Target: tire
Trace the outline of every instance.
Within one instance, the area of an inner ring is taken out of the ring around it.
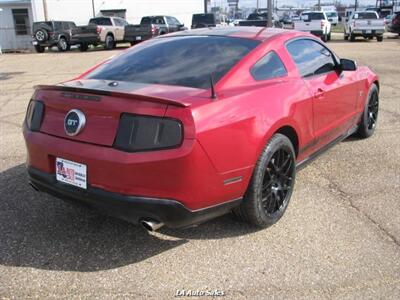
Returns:
[[[346,34],[346,31],[344,31],[344,40],[348,40],[349,39],[349,35]]]
[[[84,43],[82,44],[80,44],[79,48],[81,52],[86,52],[88,49],[88,44]]]
[[[376,128],[378,118],[379,106],[379,91],[376,84],[372,84],[369,91],[363,114],[362,115],[360,124],[357,132],[360,138],[367,138],[373,135]]]
[[[295,152],[292,144],[288,138],[281,134],[275,134],[266,145],[257,162],[251,179],[243,200],[240,206],[234,209],[234,213],[239,219],[261,228],[265,228],[277,222],[283,215],[289,203],[293,190],[295,179]]]
[[[114,37],[110,34],[106,36],[105,43],[105,49],[110,50],[114,48]]]
[[[36,52],[39,53],[43,53],[45,51],[45,47],[40,45],[35,45],[34,47]]]
[[[383,36],[377,36],[377,40],[378,42],[382,42],[383,40]]]
[[[57,47],[60,52],[64,52],[68,50],[69,46],[67,41],[64,37],[60,37],[62,38],[59,38],[59,40],[57,44]]]
[[[327,36],[327,40],[330,41],[331,39],[331,32],[329,32],[329,34]]]
[[[34,37],[38,42],[43,42],[47,40],[49,36],[46,30],[42,29],[40,29],[36,31],[35,30]]]
[[[350,41],[353,42],[354,42],[356,37],[355,36],[353,33],[350,33]]]
[[[323,42],[327,42],[327,35],[325,34],[324,33],[321,37],[321,39]]]

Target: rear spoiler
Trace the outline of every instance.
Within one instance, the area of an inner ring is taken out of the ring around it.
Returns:
[[[37,85],[33,87],[36,90],[46,90],[67,92],[78,93],[82,93],[100,96],[110,96],[120,98],[139,100],[150,102],[159,103],[181,107],[187,107],[191,104],[171,99],[152,96],[148,96],[144,95],[131,93],[127,92],[121,92],[105,90],[91,89],[90,88],[74,87],[62,85]]]

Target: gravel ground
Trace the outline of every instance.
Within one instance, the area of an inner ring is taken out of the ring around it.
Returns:
[[[21,131],[21,124],[35,84],[59,82],[73,77],[101,60],[121,51],[102,51],[32,54],[9,54],[0,56],[0,289],[0,298],[174,298],[177,289],[223,291],[226,298],[277,298],[354,299],[377,298],[400,299],[400,101],[399,71],[400,59],[400,39],[386,38],[382,44],[375,41],[345,42],[336,37],[329,45],[339,56],[356,59],[359,64],[367,64],[381,76],[381,106],[379,124],[374,136],[366,140],[348,139],[325,154],[299,173],[291,203],[285,215],[278,224],[264,230],[257,230],[226,216],[190,229],[180,230],[163,229],[156,233],[149,233],[140,228],[125,222],[72,206],[50,196],[34,192],[28,185],[24,166],[25,149]]]

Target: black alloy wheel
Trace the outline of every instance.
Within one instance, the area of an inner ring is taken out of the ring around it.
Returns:
[[[377,122],[379,107],[379,101],[377,92],[374,91],[371,95],[368,104],[368,130],[371,130],[375,129]]]
[[[367,138],[373,135],[377,125],[379,109],[379,92],[378,88],[376,84],[372,84],[368,94],[368,98],[367,98],[363,114],[362,115],[358,130],[358,135],[362,138]]]
[[[240,219],[261,228],[265,228],[277,222],[283,215],[290,201],[294,186],[295,181],[296,165],[295,153],[293,145],[287,136],[277,133],[272,137],[263,150],[257,162],[247,189],[241,204],[232,211]]]
[[[268,164],[265,172],[262,187],[262,203],[266,213],[272,217],[278,212],[288,205],[288,195],[290,195],[292,187],[293,174],[295,166],[290,152],[282,148],[275,152]]]

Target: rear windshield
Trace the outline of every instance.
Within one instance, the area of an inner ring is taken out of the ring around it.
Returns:
[[[326,12],[327,17],[337,17],[338,16],[336,12]]]
[[[159,24],[165,24],[164,19],[163,17],[143,17],[141,20],[140,24],[142,25]]]
[[[374,12],[359,12],[354,14],[354,19],[378,19],[377,14]]]
[[[215,16],[212,14],[194,14],[192,18],[192,24],[202,24],[200,23],[209,24],[214,24],[216,23]]]
[[[215,82],[222,78],[233,66],[260,43],[259,41],[247,39],[215,36],[187,36],[185,37],[178,37],[158,38],[134,47],[130,50],[114,59],[90,73],[87,78],[142,83],[173,85],[208,89],[210,86],[210,79],[212,75]]]
[[[93,24],[107,26],[112,26],[112,23],[110,18],[92,18],[91,20],[90,18],[89,24]]]
[[[301,19],[306,21],[319,20],[324,20],[325,18],[323,13],[315,12],[312,12],[308,13],[304,13],[301,15]]]

